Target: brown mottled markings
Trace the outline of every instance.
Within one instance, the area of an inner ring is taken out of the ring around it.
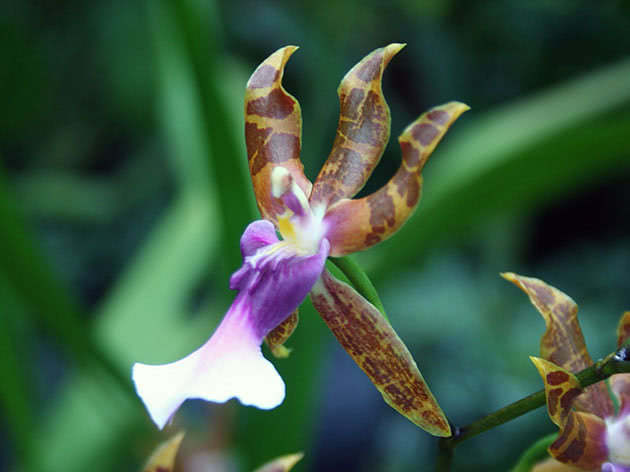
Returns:
[[[385,232],[385,224],[391,227],[395,225],[395,208],[392,197],[385,191],[378,191],[368,198],[367,202],[368,202],[370,209],[370,219],[369,221],[373,231],[379,233]]]
[[[340,108],[342,116],[345,118],[353,120],[357,119],[359,115],[359,109],[362,102],[365,96],[365,92],[361,89],[357,88],[353,88],[348,95],[343,95],[339,98],[342,104]]]
[[[436,412],[439,408],[417,372],[410,355],[403,344],[389,325],[372,306],[363,301],[352,289],[324,274],[323,281],[329,297],[317,294],[317,289],[311,295],[314,305],[340,343],[370,378],[383,395],[386,401],[404,414],[421,421],[443,431],[448,431],[448,425]]]
[[[364,242],[365,246],[371,246],[377,243],[381,240],[381,236],[379,234],[370,232],[366,235],[365,240]]]
[[[272,330],[266,335],[266,340],[271,347],[283,344],[288,339],[295,329],[298,323],[298,310],[296,309],[281,323]]]
[[[329,172],[324,174],[320,177],[322,181],[322,185],[327,185],[331,191],[334,186],[334,181],[342,181],[344,185],[350,185],[362,181],[362,172],[364,171],[363,158],[359,153],[350,148],[338,146],[334,148],[330,155],[329,160],[330,163],[338,163],[338,166],[330,166],[335,172]]]
[[[299,154],[299,140],[295,135],[284,133],[277,133],[272,135],[264,145],[258,151],[250,168],[250,174],[255,175],[269,163],[279,164],[294,158]]]
[[[575,419],[576,425],[568,431],[573,431],[576,427],[577,437],[573,438],[566,449],[560,454],[556,456],[556,459],[562,462],[569,463],[576,463],[583,456],[586,445],[586,432],[584,422],[576,415],[570,415],[570,417]]]
[[[547,374],[546,378],[549,385],[558,385],[565,382],[569,380],[569,376],[567,373],[560,371],[554,371]]]
[[[279,70],[272,66],[267,64],[264,64],[257,69],[254,73],[249,80],[248,84],[248,88],[252,88],[252,89],[268,87],[272,86],[278,77],[279,73]]]
[[[247,104],[247,108],[246,113],[249,114],[277,119],[283,119],[290,115],[293,111],[295,103],[293,99],[278,88],[274,88],[268,95],[251,100]]]
[[[400,145],[404,163],[410,168],[415,168],[420,162],[420,154],[419,150],[410,143],[406,141],[400,141]]]
[[[555,296],[554,298],[553,292],[548,286],[534,283],[522,282],[530,291],[534,293],[539,302],[543,304],[548,307],[552,305],[555,301]]]
[[[429,112],[427,116],[428,119],[440,125],[444,125],[448,122],[450,118],[450,114],[447,112],[443,110],[434,110],[430,112]]]
[[[264,143],[267,138],[272,132],[272,128],[258,128],[257,124],[251,123],[246,123],[245,130],[248,159],[252,159],[257,151],[261,149]]]
[[[444,423],[443,422],[434,412],[429,410],[426,410],[422,412],[422,417],[429,423],[436,425],[441,425]]]
[[[356,117],[351,120],[340,120],[338,129],[338,133],[348,140],[358,143],[367,144],[374,146],[379,146],[387,140],[388,130],[375,119],[383,119],[384,111],[382,106],[378,101],[378,96],[370,91],[366,99],[364,100],[362,108],[357,115],[357,110],[350,111]]]
[[[557,413],[558,403],[559,398],[563,391],[562,387],[549,390],[547,394],[547,400],[548,408],[550,416],[555,417],[556,413]]]
[[[381,69],[381,64],[383,59],[383,55],[381,52],[380,54],[376,54],[358,69],[356,73],[357,78],[364,82],[369,82],[375,79],[380,75]]]
[[[418,123],[412,130],[412,134],[415,139],[419,141],[422,145],[427,146],[432,143],[434,139],[438,136],[439,130],[432,125],[427,123]]]
[[[399,171],[395,175],[392,180],[392,182],[396,187],[397,192],[402,198],[406,194],[406,205],[410,208],[414,207],[417,203],[420,197],[420,185],[416,176],[415,173],[406,171],[404,167],[401,167]]]
[[[575,425],[575,415],[570,414],[568,417],[567,422],[564,427],[560,432],[557,438],[551,446],[550,448],[557,451],[561,449],[566,442],[570,439],[573,429]]]
[[[566,393],[562,396],[560,400],[560,404],[562,409],[568,411],[576,397],[582,393],[582,389],[574,387],[566,391]]]

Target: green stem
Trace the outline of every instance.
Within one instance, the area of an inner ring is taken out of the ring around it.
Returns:
[[[548,457],[547,449],[552,442],[556,439],[558,433],[552,433],[538,440],[533,444],[523,453],[511,472],[529,472],[535,464]]]
[[[441,456],[452,456],[455,448],[458,444],[477,435],[514,419],[545,404],[545,390],[541,390],[502,408],[464,427],[455,430],[456,432],[452,437],[439,439],[438,463],[435,469],[439,472],[444,472],[450,470],[450,459],[446,462]],[[606,379],[615,373],[630,373],[630,361],[627,350],[622,348],[576,374],[582,388]]]
[[[356,290],[379,310],[386,319],[388,319],[383,305],[374,286],[366,274],[354,260],[348,256],[344,257],[331,257],[330,259],[333,264],[339,268],[348,279]]]

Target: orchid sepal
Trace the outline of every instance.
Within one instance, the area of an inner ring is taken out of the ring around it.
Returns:
[[[535,357],[530,357],[542,378],[544,383],[548,414],[550,418],[560,429],[558,437],[549,447],[548,452],[555,458],[561,462],[589,470],[599,467],[607,460],[609,451],[606,442],[606,423],[597,415],[581,411],[574,410],[575,401],[583,391],[577,378],[574,374],[550,361]]]
[[[364,186],[380,159],[389,139],[391,122],[390,111],[383,94],[381,84],[384,70],[390,61],[405,45],[394,43],[382,48],[376,49],[366,56],[345,75],[337,90],[340,106],[340,115],[335,138],[331,152],[314,183],[310,201],[312,206],[322,205],[328,207],[343,198],[351,198]]]
[[[297,184],[307,196],[311,193],[312,184],[303,173],[303,165],[300,159],[302,122],[300,105],[297,100],[284,89],[282,81],[285,66],[291,55],[297,50],[297,46],[286,46],[273,53],[257,68],[248,81],[245,96],[245,135],[250,173],[259,210],[263,218],[276,223],[278,215],[285,210],[279,199],[272,197],[271,186],[271,175],[275,167],[281,165],[289,171]]]
[[[381,189],[365,197],[358,199],[340,199],[327,210],[324,220],[329,229],[325,236],[331,242],[331,256],[337,257],[366,249],[392,236],[409,219],[419,202],[423,185],[422,169],[435,148],[446,132],[459,116],[470,108],[461,102],[451,102],[433,108],[422,115],[405,129],[398,139],[402,153],[402,162],[397,172]]]
[[[501,276],[514,284],[527,294],[531,302],[543,318],[546,326],[545,332],[541,338],[540,345],[541,357],[554,363],[574,373],[584,369],[593,364],[592,359],[587,349],[578,318],[578,307],[572,298],[556,288],[549,285],[537,278],[527,277],[513,273],[502,273]],[[613,406],[604,384],[598,383],[587,388],[584,394],[576,400],[576,407],[584,411],[592,412],[601,417],[611,416],[613,412]]]
[[[311,291],[311,300],[314,306],[342,346],[364,372],[384,398],[385,402],[415,424],[434,436],[447,437],[451,435],[451,430],[447,419],[428,386],[408,349],[379,310],[366,300],[347,284],[338,280],[325,270]]]

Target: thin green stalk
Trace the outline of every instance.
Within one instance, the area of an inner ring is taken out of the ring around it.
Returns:
[[[557,433],[552,433],[538,440],[533,444],[522,454],[517,463],[511,472],[529,472],[534,465],[548,456],[547,449],[552,442],[557,438]]]
[[[464,427],[457,429],[453,436],[439,440],[439,449],[436,470],[442,472],[450,470],[450,459],[446,460],[441,456],[452,457],[455,447],[462,442],[484,432],[514,419],[545,404],[545,390],[541,390],[502,408]],[[603,359],[576,374],[583,388],[600,381],[604,380],[617,373],[630,373],[630,357],[627,349],[623,347]]]

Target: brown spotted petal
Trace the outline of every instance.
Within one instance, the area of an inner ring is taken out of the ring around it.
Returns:
[[[279,457],[265,464],[256,470],[255,472],[289,472],[303,457],[303,453],[296,453]]]
[[[589,367],[593,362],[587,350],[577,315],[578,311],[577,305],[568,295],[538,279],[522,276],[512,273],[502,273],[503,277],[517,286],[527,294],[530,300],[545,320],[546,330],[541,339],[540,345],[542,357],[574,373]],[[575,405],[578,409],[594,413],[602,418],[612,415],[613,409],[611,401],[604,384],[600,382],[587,388],[584,394],[577,400]]]
[[[311,301],[342,346],[370,379],[388,404],[421,428],[436,436],[446,437],[451,435],[450,425],[418,369],[414,360],[406,347],[388,322],[375,307],[358,294],[354,289],[324,271],[321,277],[311,291]]]
[[[340,199],[353,197],[364,185],[379,161],[389,139],[390,129],[390,112],[382,92],[381,84],[383,72],[392,57],[403,48],[405,44],[391,44],[373,51],[349,71],[343,79],[338,89],[340,105],[340,115],[336,135],[331,153],[315,181],[310,204],[314,207],[321,204],[327,207]]]
[[[593,414],[574,410],[576,400],[583,391],[576,376],[570,372],[542,358],[530,357],[540,374],[544,383],[548,414],[550,418],[560,429],[558,437],[549,448],[549,453],[560,462],[587,469],[595,469],[607,460],[608,452],[605,442],[606,432],[606,424],[601,418]]]
[[[470,107],[458,102],[452,102],[435,107],[424,114],[406,128],[398,140],[402,151],[402,163],[397,172],[387,184],[376,192],[366,197],[354,200],[342,199],[328,209],[325,220],[329,228],[326,236],[331,244],[331,256],[341,256],[367,248],[389,237],[405,223],[416,207],[420,198],[422,186],[422,170],[426,162],[438,143],[455,120]]]
[[[143,472],[170,472],[174,470],[174,465],[176,456],[184,436],[184,432],[180,432],[165,442],[159,445],[154,451],[143,468]]]
[[[303,166],[299,158],[301,146],[301,129],[302,123],[300,106],[296,99],[286,92],[282,85],[282,79],[285,65],[289,58],[298,47],[287,46],[273,53],[254,71],[247,84],[245,99],[245,134],[249,167],[258,206],[263,218],[276,222],[278,214],[283,212],[284,208],[279,199],[273,198],[271,194],[271,173],[274,167],[280,165],[289,170],[294,180],[306,195],[310,195],[312,185],[303,172]]]
[[[618,374],[614,375],[609,378],[610,386],[613,393],[617,398],[619,405],[619,417],[630,414],[630,374],[624,374]]]
[[[295,330],[298,324],[299,318],[298,313],[299,309],[297,309],[291,313],[287,319],[281,323],[275,328],[265,337],[265,340],[275,358],[287,358],[292,350],[285,347],[284,344]]]
[[[617,329],[617,347],[620,348],[630,337],[630,311],[626,311],[622,316],[619,322]]]
[[[606,429],[606,423],[599,417],[593,414],[579,411],[572,411],[564,428],[560,432],[555,442],[551,444],[548,450],[551,455],[559,461],[588,470],[600,470],[601,465],[607,460],[608,452],[605,441]]]
[[[580,383],[575,375],[551,362],[541,358],[533,357],[529,357],[536,367],[544,382],[548,413],[550,418],[558,427],[562,428],[566,424],[570,412],[576,398],[583,392]]]

